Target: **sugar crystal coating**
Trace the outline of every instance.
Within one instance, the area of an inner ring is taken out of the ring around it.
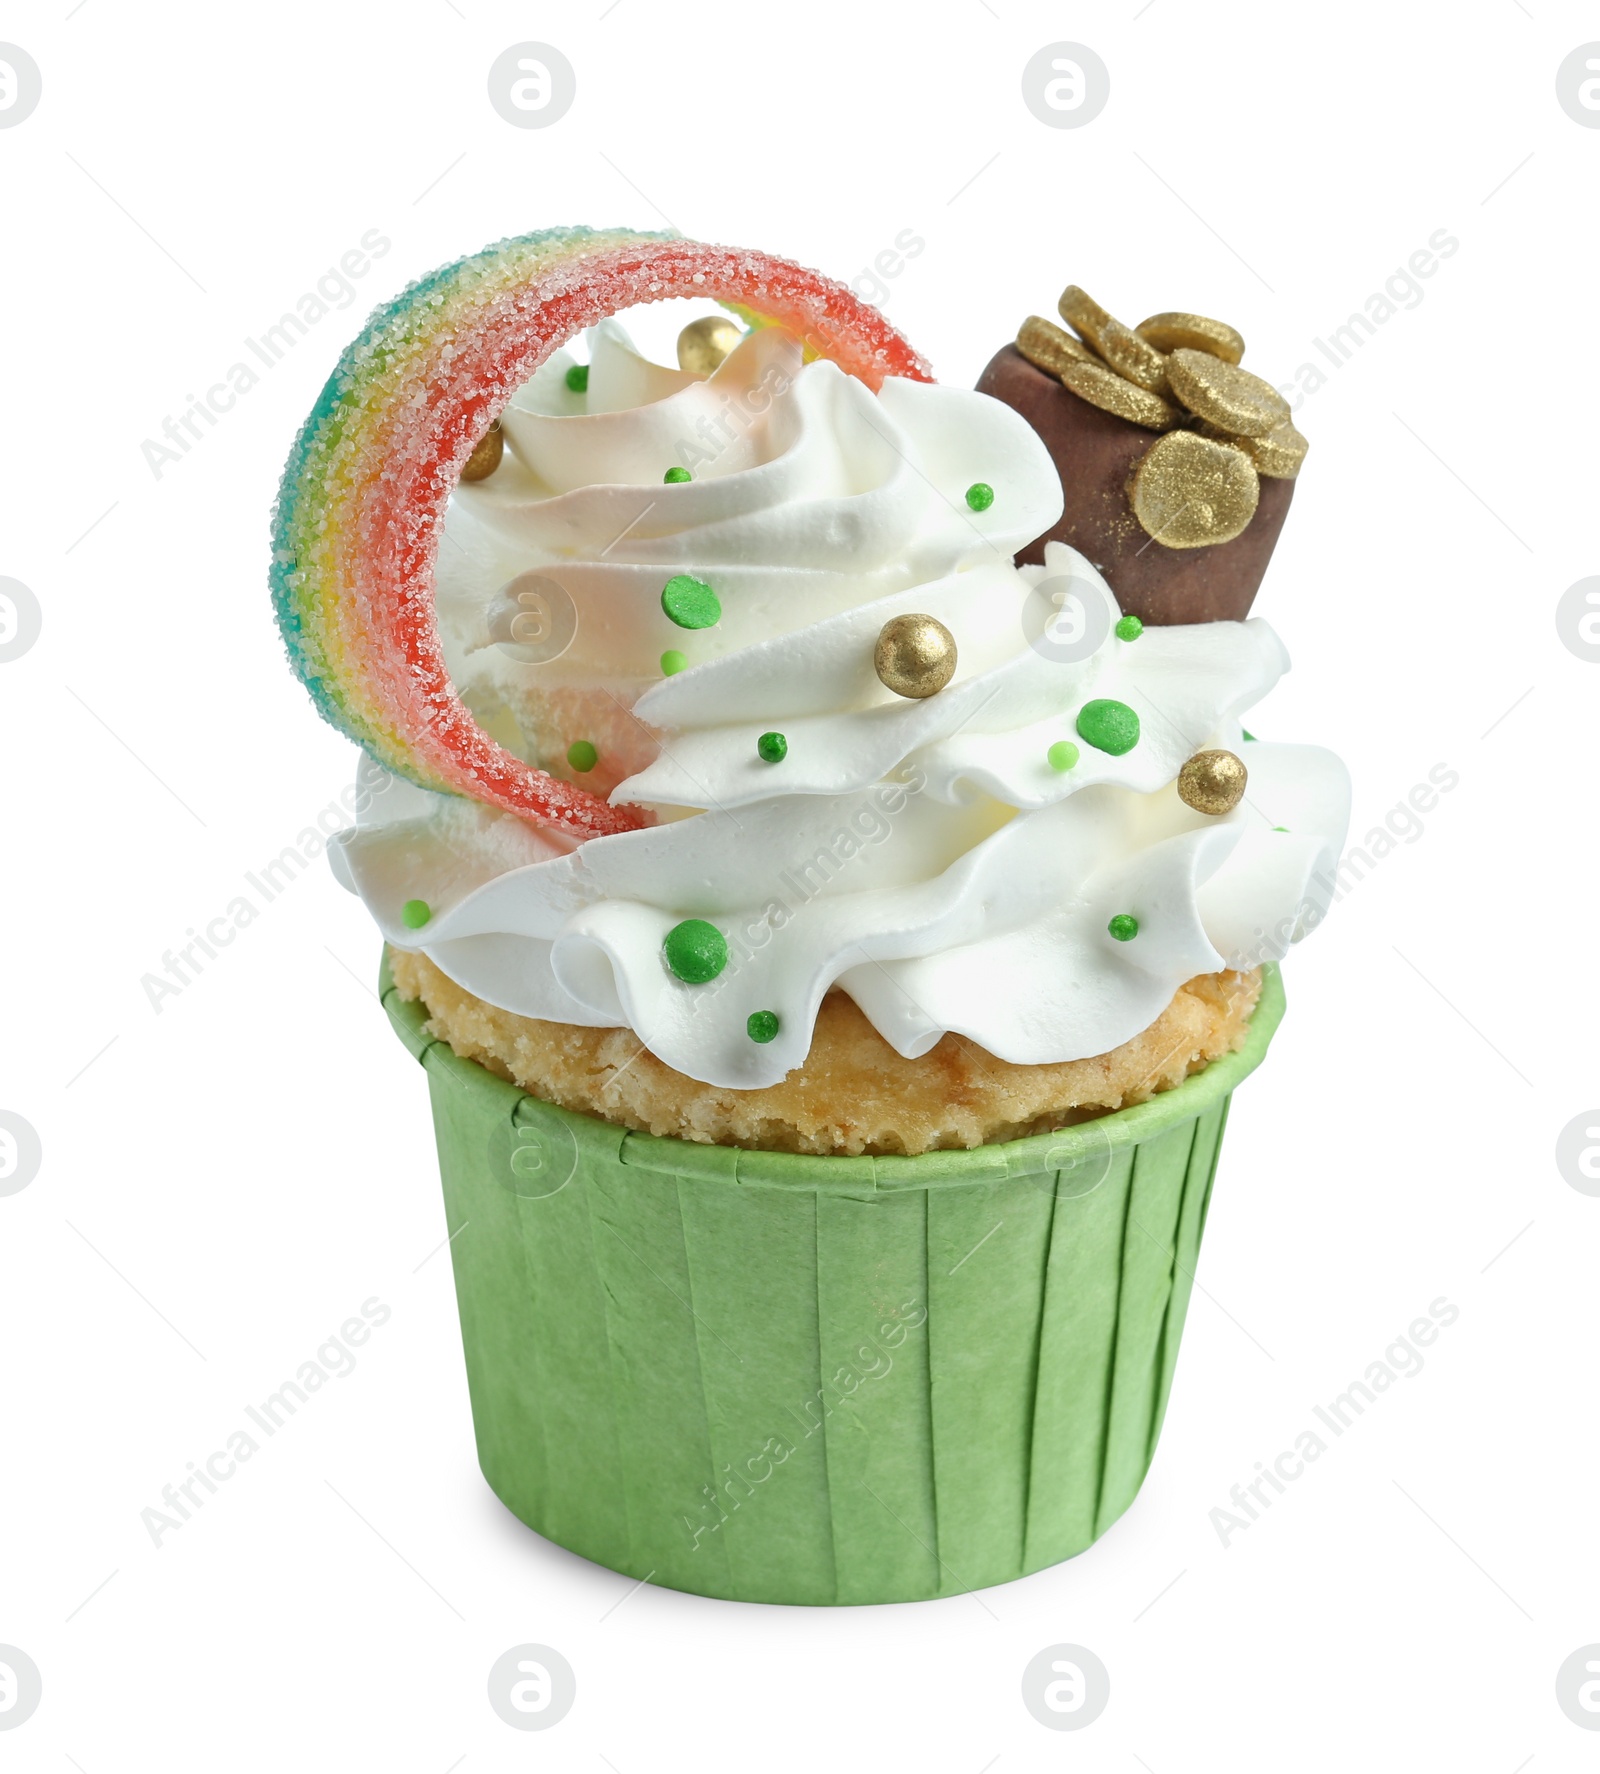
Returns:
[[[661,605],[664,612],[675,625],[692,630],[705,629],[716,625],[722,614],[720,601],[712,587],[694,575],[680,574],[668,579],[661,594]]]
[[[1113,756],[1121,756],[1134,748],[1140,737],[1140,722],[1137,712],[1123,702],[1113,699],[1094,699],[1084,705],[1077,718],[1076,729],[1080,737],[1092,746]]]
[[[728,959],[727,940],[714,925],[702,919],[690,919],[679,923],[668,932],[663,942],[663,954],[669,970],[679,979],[689,984],[704,984],[715,978],[723,971]]]

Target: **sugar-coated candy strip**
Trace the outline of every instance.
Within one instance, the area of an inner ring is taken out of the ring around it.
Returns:
[[[423,786],[500,806],[573,841],[637,828],[650,818],[641,809],[617,806],[523,762],[480,729],[449,680],[435,624],[434,571],[446,506],[468,456],[516,391],[568,338],[627,307],[679,296],[720,302],[795,332],[811,355],[826,356],[876,390],[889,375],[931,380],[927,366],[902,336],[846,286],[769,255],[630,230],[549,229],[497,244],[419,280],[378,311],[344,354],[294,442],[274,513],[272,579],[275,607],[290,660],[323,715],[387,768]]]

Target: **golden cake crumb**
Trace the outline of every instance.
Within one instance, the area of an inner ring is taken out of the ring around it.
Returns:
[[[591,1028],[526,1018],[491,1006],[458,985],[421,954],[390,950],[391,972],[403,999],[422,1002],[429,1014],[427,1031],[457,1052],[545,1101],[653,1135],[749,1149],[830,1155],[901,1154],[974,1147],[1053,1130],[1144,1101],[1243,1044],[1261,986],[1260,971],[1205,974],[1186,983],[1150,1028],[1106,1054],[1058,1064],[1020,1065],[998,1059],[963,1036],[947,1035],[924,1057],[907,1061],[885,1042],[848,994],[832,991],[822,1002],[808,1059],[778,1084],[748,1091],[700,1084],[664,1064],[628,1028]]]

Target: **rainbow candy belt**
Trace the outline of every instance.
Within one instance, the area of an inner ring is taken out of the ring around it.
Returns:
[[[726,303],[759,324],[779,324],[876,390],[888,375],[931,380],[926,365],[899,333],[844,286],[770,255],[625,230],[549,229],[498,244],[422,278],[377,312],[342,356],[290,450],[275,510],[271,575],[276,613],[292,664],[322,714],[387,768],[425,787],[496,805],[576,840],[638,828],[649,815],[618,806],[527,764],[481,731],[450,683],[434,623],[434,565],[447,502],[467,457],[522,383],[575,333],[631,305],[685,296]]]

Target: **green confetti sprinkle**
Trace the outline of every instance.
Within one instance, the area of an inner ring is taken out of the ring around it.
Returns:
[[[423,928],[430,920],[432,915],[430,906],[426,901],[419,899],[410,899],[402,906],[401,918],[406,927],[413,930]]]
[[[993,505],[995,496],[993,488],[986,483],[976,482],[968,488],[965,495],[966,502],[971,510],[978,512],[986,511]]]
[[[1144,629],[1143,621],[1135,615],[1129,614],[1121,617],[1115,625],[1115,632],[1118,638],[1126,642],[1134,641],[1140,637]]]
[[[788,747],[786,738],[782,733],[768,732],[761,735],[757,742],[757,750],[761,759],[771,765],[783,761],[787,754]]]
[[[1140,735],[1139,716],[1130,706],[1113,699],[1094,699],[1084,705],[1077,716],[1076,729],[1080,737],[1096,748],[1114,756],[1124,755],[1137,745]]]
[[[747,1020],[747,1032],[750,1039],[759,1044],[769,1043],[777,1037],[781,1026],[778,1014],[772,1011],[758,1011],[751,1014]]]
[[[589,367],[585,365],[573,365],[565,372],[565,386],[572,392],[582,394],[587,392],[589,377]]]
[[[680,574],[668,580],[661,593],[661,606],[668,618],[679,627],[694,630],[710,628],[719,621],[722,613],[720,602],[712,588],[702,580],[692,575]]]
[[[1074,767],[1080,758],[1079,748],[1071,742],[1062,740],[1055,743],[1049,747],[1046,755],[1049,766],[1053,771],[1064,772]]]
[[[718,976],[727,964],[728,950],[726,939],[716,927],[705,920],[691,919],[678,923],[664,936],[663,951],[667,966],[677,978],[691,984],[704,984]]]
[[[1244,741],[1255,742],[1256,736],[1241,728],[1241,734]]]
[[[672,466],[667,469],[663,478],[665,484],[678,484],[690,482],[693,478],[690,470],[682,466]]]
[[[592,771],[598,761],[598,749],[588,740],[577,740],[568,747],[566,755],[568,764],[575,770],[584,773]]]
[[[1282,825],[1272,828],[1276,832],[1287,833],[1290,829]]]
[[[662,653],[660,660],[660,667],[665,676],[675,675],[688,667],[690,661],[683,652],[673,649]]]
[[[1130,914],[1123,913],[1112,916],[1107,927],[1109,933],[1114,939],[1124,942],[1132,940],[1139,932],[1139,921]]]

